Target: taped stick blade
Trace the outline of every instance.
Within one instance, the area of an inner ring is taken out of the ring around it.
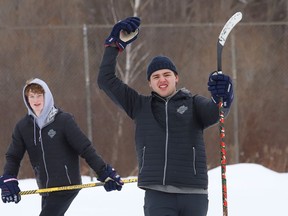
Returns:
[[[229,34],[236,24],[240,21],[241,21],[242,17],[242,13],[240,12],[235,13],[228,21],[227,21],[222,30],[220,33],[219,38],[218,36],[218,41],[223,47]]]

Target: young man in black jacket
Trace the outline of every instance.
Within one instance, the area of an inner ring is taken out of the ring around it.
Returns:
[[[140,21],[139,17],[130,17],[115,24],[110,35],[105,42],[106,47],[100,68],[98,79],[98,85],[112,100],[126,112],[129,117],[135,121],[136,128],[135,137],[138,165],[138,186],[145,190],[145,199],[144,210],[145,216],[203,216],[207,214],[208,206],[208,180],[203,130],[218,122],[219,118],[218,103],[221,96],[224,101],[224,112],[226,116],[233,99],[233,91],[231,79],[226,75],[215,72],[209,75],[208,88],[211,93],[212,99],[197,95],[193,95],[186,89],[176,89],[179,78],[179,72],[173,62],[167,56],[156,56],[149,64],[147,70],[147,79],[152,91],[151,95],[147,96],[142,95],[121,81],[116,75],[116,63],[119,52],[124,50],[127,45],[136,39],[139,31]]]
[[[24,102],[28,110],[28,114],[17,123],[12,136],[12,141],[6,154],[6,163],[4,169],[4,174],[0,178],[0,187],[2,190],[2,201],[5,203],[13,202],[17,203],[21,200],[20,191],[17,178],[21,161],[27,150],[29,157],[37,182],[39,188],[45,188],[81,184],[81,179],[79,163],[79,155],[84,158],[91,168],[95,171],[98,176],[98,180],[105,182],[104,188],[108,191],[116,190],[120,191],[122,187],[123,183],[120,177],[112,167],[104,162],[102,158],[97,154],[91,143],[77,125],[72,115],[61,110],[55,107],[52,94],[46,83],[42,80],[36,78],[28,81],[23,90],[23,96]],[[80,190],[55,192],[42,194],[42,210],[39,216],[63,216]]]

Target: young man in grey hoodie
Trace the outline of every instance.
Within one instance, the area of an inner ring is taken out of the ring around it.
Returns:
[[[80,129],[71,114],[62,111],[55,106],[52,94],[48,86],[44,81],[36,78],[27,82],[23,89],[23,96],[24,102],[28,110],[28,114],[17,123],[12,136],[12,141],[6,154],[6,162],[3,175],[0,178],[0,184],[2,200],[5,203],[13,202],[18,203],[21,199],[17,177],[19,170],[21,161],[26,151],[28,152],[29,158],[34,171],[39,189],[45,188],[81,184],[81,179],[79,163],[79,156],[85,159],[91,168],[96,172],[99,181],[105,182],[104,188],[108,191],[116,190],[120,191],[122,187],[123,183],[120,177],[112,167],[104,162],[102,158],[98,155],[89,140]],[[55,192],[42,194],[42,210],[39,216],[63,216],[80,190]]]

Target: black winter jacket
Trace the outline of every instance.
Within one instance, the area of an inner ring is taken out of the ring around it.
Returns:
[[[64,186],[76,184],[80,184],[81,180],[79,162],[79,155],[84,158],[91,168],[100,176],[103,172],[106,165],[100,156],[96,152],[88,138],[82,132],[74,120],[71,114],[67,113],[55,108],[52,94],[46,83],[37,78],[32,80],[29,84],[35,83],[43,87],[45,94],[44,98],[45,100],[44,107],[39,116],[35,115],[28,102],[24,92],[27,85],[23,88],[23,96],[24,102],[28,110],[28,114],[16,124],[12,137],[12,141],[6,154],[6,163],[4,169],[4,174],[16,176],[18,175],[20,164],[26,151],[28,152],[29,157],[39,188],[43,188],[59,186]]]
[[[128,116],[134,120],[136,127],[135,137],[138,163],[139,167],[138,182],[139,187],[146,187],[150,185],[170,185],[178,187],[186,187],[207,189],[208,182],[205,147],[203,137],[203,130],[217,122],[219,118],[218,106],[210,99],[197,95],[192,96],[190,92],[185,89],[181,89],[169,99],[165,99],[153,92],[151,96],[145,96],[141,95],[117,78],[115,74],[116,59],[118,51],[115,48],[107,47],[103,57],[98,78],[98,84],[115,103],[124,109]],[[228,108],[224,111],[227,115]]]
[[[35,127],[33,117],[27,115],[17,123],[12,136],[12,141],[6,154],[6,164],[4,170],[4,174],[8,174],[17,176],[19,171],[20,163],[26,151],[28,152],[29,157],[39,188],[43,188],[76,184],[80,184],[81,180],[79,164],[79,155],[84,158],[87,162],[94,170],[97,173],[101,172],[105,166],[104,161],[96,153],[90,142],[81,131],[70,114],[60,111],[56,115],[54,121],[49,124],[40,130],[38,126]]]

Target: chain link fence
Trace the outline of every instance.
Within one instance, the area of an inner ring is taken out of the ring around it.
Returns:
[[[54,96],[56,106],[73,114],[80,127],[93,142],[97,150],[105,160],[115,166],[123,176],[137,174],[137,165],[134,147],[134,126],[132,121],[108,99],[106,95],[100,91],[96,83],[99,67],[104,49],[103,42],[113,26],[109,25],[82,25],[6,27],[0,29],[1,52],[0,65],[1,130],[0,167],[4,167],[5,157],[5,152],[11,140],[11,134],[15,125],[26,113],[22,97],[22,91],[25,81],[33,77],[38,77],[46,81]],[[287,94],[288,82],[287,72],[288,64],[288,36],[288,22],[268,22],[260,23],[242,22],[236,26],[225,45],[223,52],[223,71],[231,76],[234,80],[235,98],[230,114],[226,120],[227,148],[228,164],[248,162],[253,163],[258,163],[277,171],[284,172],[288,171],[287,159],[288,155],[287,137],[288,131],[286,124],[288,120],[287,110],[288,102]],[[124,52],[119,54],[118,75],[127,83],[143,94],[149,94],[150,90],[146,78],[146,67],[151,58],[156,55],[161,54],[171,57],[179,70],[180,78],[179,87],[185,86],[195,94],[200,94],[209,97],[207,89],[207,80],[210,72],[216,69],[216,42],[223,23],[196,23],[175,24],[143,24],[138,39]],[[215,126],[205,131],[209,168],[219,166],[220,156],[218,128]],[[20,177],[28,177],[33,175],[26,155],[22,165]],[[83,175],[91,174],[87,165],[81,161]],[[136,58],[131,60],[131,52],[137,52]]]

